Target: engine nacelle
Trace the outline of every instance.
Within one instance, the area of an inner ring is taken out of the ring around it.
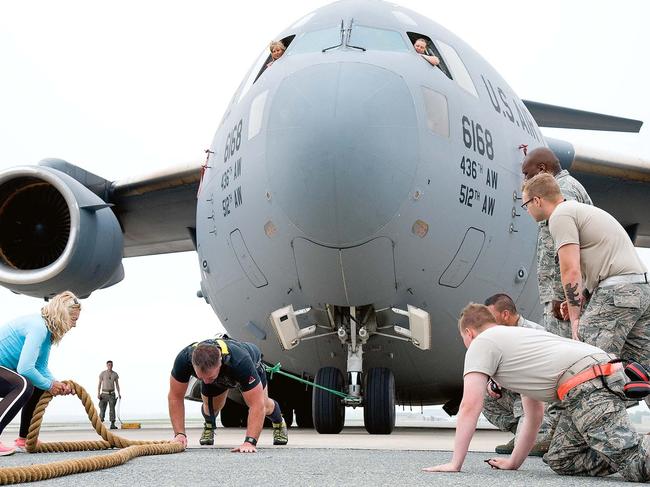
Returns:
[[[70,290],[81,297],[86,297],[95,290],[119,282],[123,276],[121,261],[123,253],[123,235],[116,217],[108,204],[76,180],[61,171],[49,167],[35,166],[20,166],[0,172],[0,284],[15,292],[35,297],[50,297],[64,290]]]

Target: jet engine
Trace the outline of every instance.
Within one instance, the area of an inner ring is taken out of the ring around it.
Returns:
[[[96,289],[109,286],[122,280],[124,274],[121,262],[123,251],[123,235],[118,221],[109,204],[78,181],[67,174],[51,167],[35,166],[20,166],[0,172],[0,283],[14,292],[41,298],[50,297],[64,290],[70,290],[81,297],[86,297]]]

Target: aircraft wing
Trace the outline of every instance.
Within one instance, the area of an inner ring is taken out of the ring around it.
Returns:
[[[190,163],[156,172],[112,183],[108,201],[114,205],[113,210],[117,216],[124,233],[124,256],[129,257],[195,250],[196,201],[201,175],[201,163]]]
[[[643,123],[642,121],[586,111],[526,100],[522,100],[540,128],[541,127],[608,131],[627,132],[633,132],[638,133]]]
[[[650,160],[637,157],[632,157],[572,144],[561,140],[546,137],[548,144],[558,157],[563,168],[567,169],[585,186],[595,205],[610,213],[625,227],[637,247],[650,247],[650,175]]]

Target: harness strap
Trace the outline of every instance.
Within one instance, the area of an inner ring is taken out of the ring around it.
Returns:
[[[564,399],[569,391],[579,385],[595,378],[607,376],[614,374],[618,370],[617,363],[606,363],[604,364],[597,364],[590,367],[577,374],[561,384],[557,390],[557,395],[560,400]]]
[[[227,345],[225,341],[220,339],[217,339],[216,341],[220,349],[223,356],[227,355],[229,354],[229,350]]]

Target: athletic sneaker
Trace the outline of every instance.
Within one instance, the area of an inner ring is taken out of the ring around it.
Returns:
[[[19,452],[26,452],[26,438],[22,438],[20,437],[15,440],[14,445],[15,450]],[[37,447],[41,445],[41,444],[40,440],[37,440]]]
[[[272,423],[273,429],[273,445],[286,445],[288,442],[288,431],[284,421],[281,423]]]
[[[214,445],[214,427],[209,423],[205,422],[203,432],[199,441],[201,445]]]
[[[0,456],[6,456],[14,454],[16,450],[12,447],[8,447],[4,445],[4,444],[0,442]]]

